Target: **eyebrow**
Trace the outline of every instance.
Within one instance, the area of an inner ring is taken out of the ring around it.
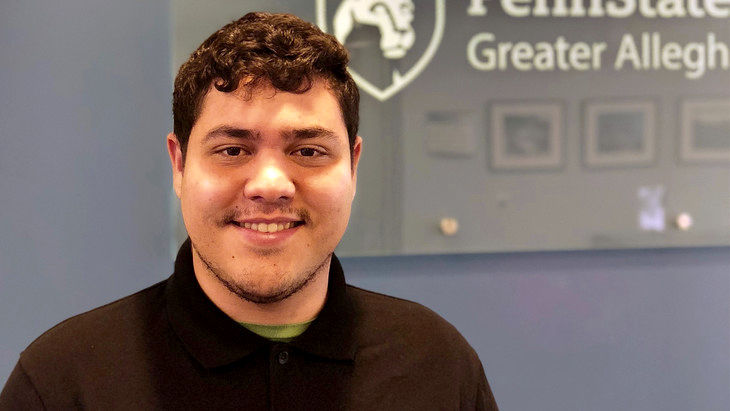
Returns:
[[[283,133],[284,138],[291,140],[303,140],[315,138],[324,138],[333,140],[337,140],[337,136],[336,133],[328,129],[321,127],[316,126],[314,127],[310,127],[298,129],[294,129]]]
[[[223,125],[213,129],[206,134],[203,139],[203,144],[215,138],[228,137],[245,140],[256,141],[261,139],[260,133],[252,130],[227,125]],[[330,140],[338,140],[337,134],[331,130],[317,126],[297,129],[293,129],[282,132],[282,137],[287,140],[304,140],[316,138],[324,138]]]
[[[203,139],[203,144],[213,139],[223,137],[231,137],[239,139],[250,140],[260,140],[260,135],[252,130],[239,128],[225,125],[214,128],[205,135]]]

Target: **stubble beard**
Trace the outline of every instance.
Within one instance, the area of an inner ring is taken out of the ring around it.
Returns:
[[[305,288],[330,261],[334,252],[328,252],[321,261],[303,269],[296,275],[292,277],[292,281],[282,283],[277,289],[265,294],[254,290],[250,287],[248,287],[241,281],[236,281],[233,276],[204,256],[193,243],[192,247],[195,252],[211,274],[227,289],[239,298],[246,301],[262,305],[276,303],[285,300]],[[239,276],[244,279],[253,277],[252,272],[247,272],[241,267],[242,271]]]

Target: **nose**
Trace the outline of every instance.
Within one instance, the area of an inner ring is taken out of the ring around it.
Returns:
[[[290,201],[294,195],[295,187],[284,166],[273,159],[266,161],[260,161],[252,165],[254,168],[253,173],[245,185],[244,192],[245,197],[256,202],[267,203],[278,203]]]

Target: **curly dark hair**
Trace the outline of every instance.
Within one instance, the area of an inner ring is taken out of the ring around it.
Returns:
[[[317,79],[323,79],[338,101],[348,134],[351,156],[358,128],[359,118],[359,92],[346,67],[349,60],[349,53],[333,36],[323,32],[316,26],[290,14],[276,14],[255,12],[247,14],[241,18],[226,25],[213,34],[198,47],[180,68],[174,82],[173,103],[173,130],[180,144],[184,160],[191,129],[200,114],[204,97],[212,86],[223,92],[231,92],[237,89],[245,77],[248,94],[263,81],[269,83],[277,90],[294,93],[306,93]]]

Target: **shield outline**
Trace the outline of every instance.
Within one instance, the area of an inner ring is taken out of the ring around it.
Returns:
[[[426,49],[423,54],[411,68],[403,76],[395,68],[393,72],[393,80],[391,84],[385,88],[381,89],[371,83],[350,67],[347,68],[351,75],[360,88],[381,102],[386,100],[401,90],[416,78],[426,67],[432,59],[439,46],[442,39],[445,25],[445,0],[435,0],[434,4],[435,8],[434,30],[432,36]],[[316,0],[316,16],[317,24],[323,32],[328,32],[328,22],[326,10],[327,0]]]

